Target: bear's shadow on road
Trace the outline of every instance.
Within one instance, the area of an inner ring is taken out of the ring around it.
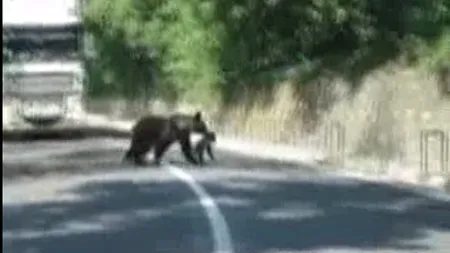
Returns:
[[[430,246],[418,241],[427,237],[426,229],[450,232],[450,203],[432,198],[414,190],[366,182],[330,180],[326,181],[306,179],[286,181],[248,179],[228,176],[218,180],[201,182],[207,191],[215,198],[224,214],[230,229],[236,252],[256,253],[277,251],[301,251],[305,252],[334,247],[358,250],[373,249],[404,250],[408,251],[427,250]],[[42,203],[3,205],[3,249],[7,252],[23,252],[27,249],[34,249],[39,253],[118,252],[142,253],[155,252],[168,252],[191,253],[211,252],[211,235],[204,213],[200,210],[193,194],[179,182],[143,182],[120,180],[116,181],[94,181],[65,191],[77,194],[81,199],[74,201],[50,201]],[[411,205],[420,201],[422,205]]]

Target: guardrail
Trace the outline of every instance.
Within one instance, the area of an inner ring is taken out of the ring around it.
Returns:
[[[343,156],[345,152],[346,134],[346,130],[345,126],[338,122],[330,122],[329,124],[324,127],[324,134],[323,138],[324,142],[324,147],[332,157],[341,157]]]
[[[425,176],[429,176],[430,172],[429,171],[429,140],[436,137],[439,142],[439,158],[441,173],[444,174],[448,174],[449,152],[449,138],[448,133],[442,130],[438,129],[425,129],[420,131],[420,173]]]
[[[439,147],[438,156],[440,171],[442,175],[449,175],[450,145],[450,134],[443,130],[434,128],[435,129],[422,129],[420,132],[419,141],[420,163],[420,174],[423,176],[430,176],[429,166],[430,146],[429,141],[433,138],[439,142]],[[324,127],[323,136],[324,149],[327,150],[329,155],[342,157],[345,153],[346,134],[346,130],[345,126],[338,122],[331,122]]]

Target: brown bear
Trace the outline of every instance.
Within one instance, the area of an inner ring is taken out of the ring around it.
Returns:
[[[214,132],[210,131],[202,135],[202,137],[196,144],[194,149],[197,156],[200,164],[204,164],[204,156],[205,150],[206,150],[211,160],[215,160],[215,157],[212,150],[212,144],[216,142],[216,135]]]
[[[203,120],[200,112],[196,112],[194,115],[178,114],[174,114],[167,117],[159,115],[149,115],[139,119],[132,129],[131,145],[124,157],[124,160],[131,160],[137,165],[145,165],[145,154],[153,148],[154,150],[154,164],[159,165],[164,154],[173,142],[178,141],[181,147],[185,159],[192,164],[198,164],[198,161],[194,157],[190,137],[191,133],[196,133],[203,134],[209,132],[206,124]]]

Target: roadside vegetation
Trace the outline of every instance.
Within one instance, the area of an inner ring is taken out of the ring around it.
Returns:
[[[87,3],[83,16],[87,30],[92,36],[93,56],[85,59],[88,72],[87,87],[92,101],[122,101],[124,106],[109,107],[116,113],[127,105],[136,105],[135,114],[126,111],[129,118],[155,108],[156,101],[175,107],[188,104],[210,112],[212,121],[223,131],[254,139],[276,142],[298,143],[308,132],[311,136],[321,133],[323,127],[332,121],[346,127],[346,157],[374,157],[381,161],[404,160],[417,162],[419,131],[424,128],[450,129],[450,103],[444,87],[449,83],[450,55],[450,0],[413,1],[393,0],[312,0],[308,1],[280,0],[157,0],[92,0]]]

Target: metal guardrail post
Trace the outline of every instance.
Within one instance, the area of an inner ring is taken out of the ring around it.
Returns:
[[[344,154],[345,150],[345,145],[346,131],[345,126],[338,122],[331,122],[330,124],[325,127],[324,132],[325,130],[324,137],[324,147],[334,156],[335,152],[342,156]]]
[[[428,176],[429,174],[429,159],[428,155],[429,151],[429,139],[433,137],[438,138],[439,142],[439,146],[440,148],[439,153],[440,157],[439,157],[441,172],[443,174],[448,174],[449,150],[449,137],[447,133],[439,129],[425,129],[420,131],[420,171],[423,175]]]

